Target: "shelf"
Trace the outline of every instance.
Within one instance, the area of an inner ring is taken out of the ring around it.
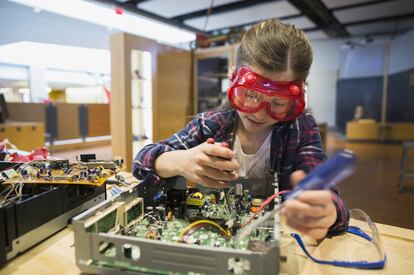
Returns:
[[[228,77],[227,73],[221,72],[215,72],[213,73],[207,73],[203,75],[203,76],[211,78],[226,78]]]
[[[203,76],[199,76],[198,78],[199,80],[208,82],[217,83],[220,81],[221,81],[221,79],[208,77]]]
[[[137,106],[132,105],[131,108],[134,109],[152,109],[152,106],[148,106],[136,105]]]
[[[194,110],[197,112],[214,109],[220,105],[226,99],[226,93],[230,83],[227,71],[228,66],[233,65],[233,61],[235,60],[236,46],[232,45],[233,46],[217,47],[213,49],[200,49],[195,52],[194,69]]]
[[[197,99],[202,100],[211,100],[215,99],[216,100],[220,100],[226,97],[225,96],[225,95],[221,96],[202,96]]]
[[[198,78],[200,80],[209,81],[213,82],[222,81],[222,79],[224,79],[228,77],[227,74],[223,73],[216,73],[214,74],[209,74],[199,75]]]
[[[142,82],[152,81],[152,79],[145,79],[135,78],[130,79],[133,81]]]

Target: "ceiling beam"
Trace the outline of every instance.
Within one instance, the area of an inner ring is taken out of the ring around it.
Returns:
[[[383,17],[370,19],[355,21],[350,22],[342,24],[346,27],[371,23],[374,23],[388,21],[396,21],[408,19],[413,18],[414,20],[414,13],[409,13],[407,14],[406,14],[394,16]]]
[[[383,31],[375,32],[367,32],[363,33],[355,34],[352,36],[353,38],[362,37],[371,37],[378,36],[391,35],[402,34],[408,31],[410,29],[402,29],[400,30]]]
[[[148,1],[150,0],[114,0],[117,2],[121,3],[132,2],[136,4],[137,4]]]
[[[214,7],[212,7],[211,12],[212,15],[214,15],[222,13],[234,11],[239,9],[243,9],[251,7],[257,5],[270,2],[276,2],[280,0],[248,0],[246,1],[242,1],[236,2]],[[209,10],[210,9],[205,9],[201,10],[186,14],[178,16],[172,18],[170,19],[177,20],[181,22],[182,22],[189,19],[206,16]],[[209,0],[204,0],[207,1]]]
[[[259,22],[263,21],[264,20],[259,20],[258,22],[257,20],[255,21],[249,22],[237,25],[231,26],[226,27],[212,30],[208,31],[207,34],[212,34],[215,32],[220,32],[226,30],[235,28],[239,28],[253,25]],[[302,14],[299,14],[295,15],[285,16],[277,18],[278,19],[282,21],[284,20],[298,18],[303,16]]]
[[[325,5],[321,0],[309,0],[305,1],[301,0],[288,0],[288,2],[297,8],[300,12],[308,17],[312,21],[316,24],[317,28],[322,30],[331,37],[349,37],[350,35],[346,29]]]
[[[382,3],[396,1],[394,0],[372,0],[374,1],[367,2],[357,3],[349,5],[343,6],[338,7],[330,9],[332,12],[337,11],[349,9],[356,8],[360,7],[369,6]]]

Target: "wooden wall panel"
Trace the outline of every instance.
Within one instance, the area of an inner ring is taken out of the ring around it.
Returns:
[[[45,109],[46,105],[42,103],[7,103],[7,106],[9,114],[9,120],[14,121],[37,122],[41,122],[45,123]]]
[[[132,142],[133,142],[132,131],[131,100],[131,81],[132,77],[131,68],[131,50],[135,50],[147,51],[151,53],[152,71],[152,84],[153,98],[157,98],[157,83],[156,79],[157,63],[157,45],[156,41],[151,40],[124,33],[117,33],[110,36],[111,58],[111,85],[110,124],[112,140],[112,151],[113,155],[122,156],[125,161],[126,170],[130,172],[132,165],[133,157]],[[156,133],[152,134],[155,138]],[[154,115],[154,121],[157,115]]]
[[[57,110],[58,134],[57,140],[61,140],[72,139],[80,138],[79,125],[79,114],[78,112],[79,104],[58,103],[56,104]]]
[[[186,118],[192,115],[192,105],[191,78],[191,53],[184,51],[176,51],[159,54],[158,57],[158,100],[152,104],[158,106],[158,119],[154,121],[154,128],[157,128],[158,135],[155,141],[167,138],[183,127],[186,121]]]
[[[88,135],[89,137],[100,136],[106,136],[111,134],[110,131],[110,121],[109,104],[87,104],[88,112],[88,117],[89,131]]]
[[[183,121],[185,120],[185,116],[192,113],[191,100],[191,57],[190,53],[176,48],[159,44],[155,41],[124,33],[117,33],[112,35],[110,39],[111,45],[111,95],[112,95],[110,107],[112,145],[112,151],[114,155],[118,155],[123,157],[125,161],[127,171],[132,167],[133,155],[132,138],[131,81],[132,77],[131,68],[131,51],[134,50],[146,51],[151,53],[152,73],[152,86],[153,140],[157,141],[170,135],[172,131],[171,127],[177,119]],[[178,122],[181,128],[184,123]]]

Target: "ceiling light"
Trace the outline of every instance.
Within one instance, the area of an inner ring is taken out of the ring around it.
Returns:
[[[195,34],[189,31],[182,29],[135,14],[125,11],[122,15],[116,14],[112,8],[82,0],[59,1],[53,0],[8,0],[10,1],[47,11],[89,22],[109,27],[140,36],[167,43],[178,43],[191,41],[195,40]]]

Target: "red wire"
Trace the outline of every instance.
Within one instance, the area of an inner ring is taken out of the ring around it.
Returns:
[[[249,224],[263,209],[266,205],[267,205],[278,196],[289,191],[286,190],[284,191],[280,191],[272,195],[265,200],[260,206],[257,211],[249,220],[249,221],[244,224],[241,225],[241,227],[243,227]]]

